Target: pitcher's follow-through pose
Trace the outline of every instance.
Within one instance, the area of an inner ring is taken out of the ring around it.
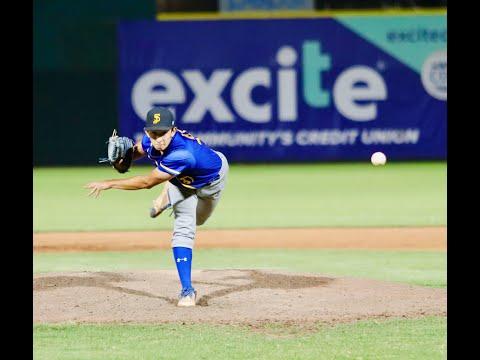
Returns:
[[[174,117],[171,111],[163,107],[155,107],[148,112],[146,120],[145,133],[141,141],[134,145],[132,139],[117,136],[115,130],[108,142],[108,158],[100,160],[104,162],[108,162],[121,173],[128,171],[132,161],[147,155],[157,166],[150,174],[122,179],[115,179],[89,183],[84,187],[92,190],[88,195],[98,196],[102,190],[113,189],[132,190],[149,189],[166,181],[162,194],[154,202],[149,214],[153,218],[172,206],[175,220],[171,244],[182,288],[177,306],[195,306],[197,294],[191,283],[191,272],[192,252],[197,225],[202,225],[209,218],[218,202],[225,185],[229,166],[226,158],[222,153],[212,150],[199,139],[174,126]]]

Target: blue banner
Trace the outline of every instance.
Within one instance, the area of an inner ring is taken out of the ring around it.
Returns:
[[[119,91],[120,134],[138,139],[142,135],[145,115],[152,106],[161,105],[170,107],[175,113],[178,127],[187,130],[235,162],[277,161],[352,160],[368,159],[373,152],[382,151],[391,159],[446,159],[447,87],[446,16],[352,16],[347,17],[307,19],[165,21],[145,21],[123,22],[118,25],[119,57]]]

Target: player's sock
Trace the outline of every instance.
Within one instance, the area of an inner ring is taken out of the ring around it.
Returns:
[[[192,289],[191,280],[191,275],[192,253],[192,249],[184,247],[173,247],[173,252],[174,258],[182,287],[182,289]]]

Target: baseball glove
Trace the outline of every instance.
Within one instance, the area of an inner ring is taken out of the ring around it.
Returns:
[[[127,172],[131,165],[133,157],[133,153],[134,141],[126,137],[119,137],[115,129],[112,134],[109,138],[107,142],[107,152],[108,158],[99,158],[99,163],[108,163],[114,167],[119,173],[123,173]]]

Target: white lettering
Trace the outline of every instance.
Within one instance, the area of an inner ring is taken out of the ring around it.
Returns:
[[[177,104],[185,102],[185,94],[183,86],[181,82],[174,73],[166,70],[152,70],[145,73],[136,81],[132,90],[132,94],[131,99],[134,110],[138,117],[144,121],[149,110],[156,105],[167,104]],[[154,87],[162,87],[165,89],[155,90]]]
[[[387,96],[387,92],[385,83],[383,79],[377,72],[370,68],[365,66],[354,66],[341,73],[335,82],[333,90],[333,94],[335,105],[340,113],[347,118],[354,121],[369,121],[374,120],[377,116],[377,104],[372,100],[385,100]],[[355,101],[369,101],[369,104],[359,104]],[[359,82],[365,83],[367,86],[354,86]]]
[[[201,72],[197,70],[188,70],[181,72],[184,78],[194,93],[194,99],[184,114],[182,119],[184,123],[197,123],[201,122],[206,112],[209,111],[214,119],[219,122],[234,122],[234,116],[224,102],[221,96],[221,93],[232,75],[233,71],[229,69],[225,70],[215,70],[208,81],[207,81]]]
[[[241,146],[252,147],[267,146],[274,147],[279,145],[284,146],[291,146],[293,143],[294,136],[292,131],[288,130],[284,130],[280,131],[256,131],[220,132],[210,132],[198,133],[198,137],[200,138],[211,146],[234,147]]]
[[[235,81],[232,88],[232,102],[235,109],[245,120],[256,123],[265,123],[271,121],[271,104],[268,102],[262,105],[255,104],[251,99],[251,93],[254,87],[259,86],[269,87],[271,80],[270,71],[266,68],[253,68],[242,73]]]
[[[194,95],[183,114],[179,114],[183,123],[197,124],[202,122],[208,112],[215,121],[221,123],[232,123],[236,120],[234,110],[243,120],[259,124],[264,124],[273,121],[272,104],[276,101],[276,119],[280,122],[293,122],[298,120],[298,74],[294,67],[299,56],[293,47],[286,45],[279,48],[276,54],[276,61],[279,66],[277,74],[272,74],[268,67],[252,67],[235,76],[232,69],[214,69],[209,79],[198,69],[183,70],[181,74]],[[333,95],[334,105],[340,114],[350,120],[362,122],[374,120],[378,117],[378,102],[387,99],[387,88],[384,80],[380,74],[372,68],[363,65],[349,67],[341,73],[333,84]],[[167,70],[158,69],[148,71],[138,78],[133,87],[131,97],[133,109],[140,119],[145,119],[146,114],[153,106],[166,104],[175,112],[175,105],[186,103],[186,91],[184,84],[179,76]],[[271,88],[272,76],[276,76],[276,98],[266,100],[261,104],[253,100],[252,93],[256,87]],[[230,79],[234,79],[231,88],[230,98],[233,109],[222,94],[229,83]]]
[[[351,129],[343,130],[333,129],[331,130],[301,130],[297,132],[296,137],[296,143],[301,146],[318,145],[351,145],[355,144],[358,133],[358,129]]]
[[[369,130],[363,130],[361,134],[361,142],[366,145],[377,144],[417,144],[420,136],[420,129],[385,129],[387,130],[379,129],[371,129]]]
[[[278,102],[278,117],[280,122],[289,122],[297,120],[297,72],[293,69],[280,69],[278,72],[277,82]],[[284,67],[290,67],[294,65],[297,59],[297,54],[293,47],[287,46],[282,46],[277,53],[277,62]]]

